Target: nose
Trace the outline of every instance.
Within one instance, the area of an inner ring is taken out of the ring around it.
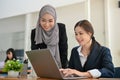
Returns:
[[[46,20],[45,25],[48,26],[49,24],[48,20],[47,22]]]
[[[76,35],[76,39],[78,40],[82,38],[78,35]]]

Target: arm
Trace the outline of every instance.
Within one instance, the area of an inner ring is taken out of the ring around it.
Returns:
[[[69,68],[67,69],[62,70],[61,73],[62,71],[64,75],[67,76],[73,75],[77,76],[88,77],[92,77],[92,76],[89,72],[85,71],[87,72],[83,72],[79,69],[82,69],[82,67],[80,63],[78,51],[77,53],[77,50],[79,46],[78,46],[76,47],[75,47],[72,49],[69,63]]]
[[[60,55],[62,66],[62,68],[66,68],[67,66],[68,61],[67,56],[68,45],[67,41],[67,37],[65,25],[61,23],[58,23],[59,29],[59,47]]]
[[[110,52],[111,51],[107,48],[103,47],[101,47],[98,52],[98,54],[96,54],[96,49],[95,51],[94,49],[95,52],[94,52],[91,54],[95,54],[88,58],[93,58],[88,60],[89,61],[86,66],[87,67],[88,65],[88,69],[87,69],[83,72],[89,72],[89,74],[93,77],[113,77],[114,73],[114,67],[112,62],[112,58]],[[79,71],[82,71],[82,68],[79,63],[78,57],[79,55],[78,56],[77,52],[75,48],[72,50],[71,57],[69,63],[69,68],[75,69]],[[82,75],[80,74],[78,73],[78,75]]]
[[[101,77],[113,77],[114,75],[114,66],[112,62],[112,57],[109,49],[104,47],[102,49],[103,57],[102,55],[103,59],[102,62],[103,60],[102,64],[102,68],[101,69],[97,69],[101,72]]]
[[[107,48],[102,46],[99,49],[99,54],[97,58],[96,61],[98,60],[98,62],[96,62],[96,63],[98,63],[98,64],[95,64],[96,66],[95,68],[88,70],[88,72],[90,72],[91,75],[94,77],[106,77],[107,79],[108,77],[113,77],[114,76],[114,66],[112,62],[112,56],[111,56],[110,50]],[[95,63],[95,62],[94,63]]]
[[[31,50],[38,49],[37,45],[36,45],[34,40],[35,38],[35,30],[34,28],[31,32]]]
[[[61,71],[62,73],[65,77],[70,76],[78,76],[91,78],[93,76],[88,72],[82,72],[75,69],[72,69],[69,68],[65,69],[60,69],[60,73]]]
[[[113,77],[114,75],[114,67],[112,61],[112,57],[109,49],[105,47],[100,47],[98,53],[99,51],[99,54],[97,58],[96,57],[96,61],[97,61],[99,62],[94,62],[94,66],[95,65],[97,66],[92,69],[90,69],[86,72],[89,72],[92,76],[93,77],[104,77],[108,78],[109,77]]]

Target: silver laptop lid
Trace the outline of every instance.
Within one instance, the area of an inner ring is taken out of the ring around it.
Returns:
[[[40,49],[42,50],[38,50],[26,51],[26,53],[35,71],[38,77],[54,78],[62,79],[63,78],[58,68],[58,66],[54,58],[51,54],[49,50],[47,49]]]

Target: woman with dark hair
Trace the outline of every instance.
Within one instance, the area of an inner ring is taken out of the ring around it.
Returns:
[[[79,46],[74,47],[71,52],[71,55],[69,63],[69,68],[67,69],[60,69],[60,70],[64,75],[65,76],[80,76],[93,78],[104,77],[108,78],[109,77],[113,77],[114,73],[114,66],[112,62],[112,58],[111,54],[110,49],[104,46],[102,46],[95,40],[94,36],[94,32],[93,28],[91,24],[88,20],[80,20],[82,21],[77,22],[74,28],[75,36],[76,39],[79,44]]]
[[[7,60],[17,60],[17,58],[15,54],[15,50],[13,48],[9,48],[6,52],[6,57],[5,62],[7,62]]]

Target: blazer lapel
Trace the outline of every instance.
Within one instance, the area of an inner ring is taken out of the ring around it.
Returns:
[[[94,46],[93,47],[93,48],[90,53],[84,66],[84,70],[92,68],[94,65],[94,63],[97,59],[98,54],[99,56],[99,47],[96,42]]]

